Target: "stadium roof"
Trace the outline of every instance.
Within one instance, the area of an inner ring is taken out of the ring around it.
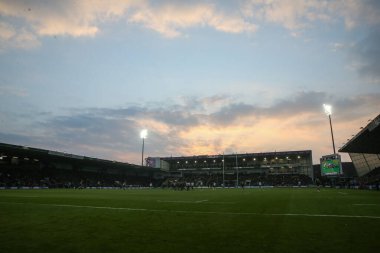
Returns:
[[[0,156],[10,156],[14,157],[23,158],[37,159],[41,161],[46,160],[54,161],[73,162],[76,164],[100,166],[103,168],[119,168],[129,170],[133,170],[142,172],[145,171],[151,171],[154,169],[149,167],[144,167],[137,165],[126,163],[83,156],[77,155],[56,151],[42,149],[30,147],[3,143],[0,143]]]
[[[339,149],[339,152],[354,153],[380,154],[380,114],[358,133],[346,143],[343,147]]]
[[[249,157],[254,156],[259,157],[274,156],[297,155],[302,155],[306,154],[307,155],[311,155],[312,151],[310,150],[299,150],[297,151],[276,151],[270,152],[250,153],[225,154],[211,155],[207,155],[187,156],[182,156],[172,157],[174,156],[166,157],[160,157],[161,159],[166,160],[174,160],[193,159],[208,159],[226,157],[235,157],[236,155],[240,157]]]

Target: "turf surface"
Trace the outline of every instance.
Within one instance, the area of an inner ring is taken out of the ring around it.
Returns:
[[[285,188],[281,189],[198,189],[191,191],[179,191],[155,189],[133,190],[0,190],[0,252],[134,252],[139,253],[148,252],[295,252],[377,252],[380,247],[380,192],[353,190],[323,189],[319,192],[314,189]]]

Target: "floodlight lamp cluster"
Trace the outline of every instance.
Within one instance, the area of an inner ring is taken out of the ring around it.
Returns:
[[[147,129],[143,129],[140,133],[140,137],[143,139],[145,139],[146,138],[148,133]]]
[[[331,115],[332,113],[332,106],[327,104],[323,104],[324,109],[327,116]]]

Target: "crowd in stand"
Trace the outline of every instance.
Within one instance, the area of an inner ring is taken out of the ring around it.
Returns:
[[[127,189],[133,187],[157,187],[177,189],[192,189],[200,187],[263,187],[267,186],[282,187],[305,186],[314,184],[311,178],[306,175],[300,174],[251,174],[241,173],[237,178],[236,174],[218,174],[186,174],[179,177],[165,177],[160,179],[156,179],[152,177],[133,175],[118,175],[96,172],[58,170],[35,168],[32,167],[28,168],[23,167],[17,168],[6,168],[2,167],[0,171],[0,188],[40,187],[53,188],[74,188],[78,189],[91,187],[96,188],[110,187]],[[328,187],[353,188],[366,189],[379,189],[380,175],[380,167],[363,177],[358,179],[341,179],[331,180],[331,178],[323,177],[318,178],[318,182],[321,186]]]
[[[373,189],[380,190],[380,167],[379,167],[377,168],[376,168],[367,174],[363,177],[362,177],[358,180],[359,188],[362,189]]]
[[[79,172],[59,170],[43,170],[36,168],[31,168],[27,169],[23,168],[14,168],[4,169],[4,168],[0,170],[0,187],[5,188],[37,187],[56,188],[74,188],[79,189],[91,187],[95,188],[110,187],[122,188],[139,187],[151,187],[160,185],[161,181],[149,177],[141,176],[127,176],[93,172]]]
[[[236,187],[238,183],[238,187],[255,186],[299,186],[312,184],[312,179],[305,175],[267,175],[245,174],[240,174],[237,182],[236,175],[225,175],[223,184],[223,177],[221,174],[187,175],[180,177],[168,177],[159,180],[151,177],[141,176],[124,176],[100,173],[80,172],[69,172],[55,169],[54,173],[46,173],[37,169],[13,169],[4,169],[0,171],[0,187],[10,188],[11,187],[36,187],[59,188],[85,188],[90,187],[94,188],[109,187],[123,188],[136,187],[150,187],[177,188],[181,189],[199,187]]]

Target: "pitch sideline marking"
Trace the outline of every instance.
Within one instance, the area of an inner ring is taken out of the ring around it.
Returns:
[[[353,204],[351,205],[358,206],[375,206],[380,205],[380,204]]]
[[[168,203],[201,203],[209,201],[207,200],[203,200],[193,201],[189,201],[173,200],[157,200],[157,202]]]
[[[204,211],[173,210],[157,209],[132,208],[122,207],[118,207],[96,206],[84,206],[80,205],[58,204],[41,204],[31,203],[9,202],[0,202],[2,204],[24,204],[41,205],[59,207],[87,208],[92,209],[120,210],[133,211],[159,212],[185,213],[188,214],[208,214],[231,215],[253,215],[260,216],[258,215],[265,216],[292,216],[315,217],[323,217],[346,218],[359,218],[376,219],[380,219],[380,216],[352,215],[345,215],[323,214],[308,214],[298,213],[300,214],[292,213],[269,213],[267,214],[263,213],[241,212],[226,212]]]
[[[236,202],[207,202],[210,204],[236,204]]]
[[[42,196],[30,195],[1,195],[1,197],[5,197],[14,198],[12,197],[21,198],[39,198]]]
[[[190,201],[174,200],[157,200],[157,202],[164,203],[182,203],[197,204],[201,203],[214,204],[234,204],[237,202],[218,202],[206,200]]]

